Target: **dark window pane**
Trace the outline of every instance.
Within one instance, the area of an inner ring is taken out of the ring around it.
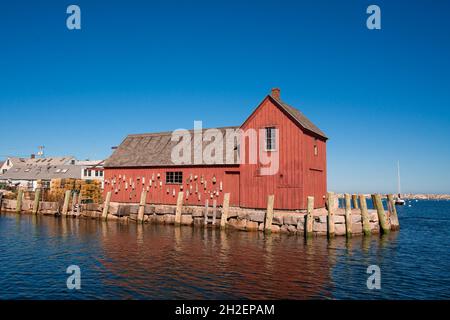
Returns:
[[[182,184],[183,179],[183,175],[182,172],[166,172],[166,183],[169,184]]]

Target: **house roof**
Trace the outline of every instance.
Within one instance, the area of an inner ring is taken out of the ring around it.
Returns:
[[[267,96],[270,97],[278,106],[292,117],[301,127],[326,139],[328,139],[328,138],[323,131],[322,131],[313,123],[301,112],[297,109],[272,96],[272,95]]]
[[[69,164],[71,160],[75,160],[75,158],[71,156],[67,156],[63,157],[58,157],[36,158],[23,158],[13,157],[7,158],[12,162],[13,166],[20,165],[36,165],[40,166],[40,165],[44,166],[61,165],[65,165]]]
[[[104,167],[137,167],[168,166],[175,166],[180,165],[173,162],[171,156],[173,148],[179,143],[171,140],[173,132],[162,132],[160,133],[153,133],[128,135],[120,145],[114,152],[105,162]],[[214,164],[219,165],[228,165],[237,164],[236,150],[233,150],[234,163],[226,163],[226,147],[227,143],[235,143],[232,141],[223,141],[223,161]],[[225,131],[239,129],[239,127],[225,127],[216,129],[220,130],[224,138],[230,140],[234,139],[232,135],[227,136]],[[195,146],[193,140],[194,134],[194,130],[189,130],[191,146]],[[194,152],[191,152],[191,164],[194,165]],[[210,141],[203,141],[203,151]],[[205,160],[203,163],[198,165],[206,165]],[[209,129],[203,129],[203,133]]]
[[[80,161],[76,161],[76,163],[74,164],[78,165],[92,167],[103,167],[103,165],[105,160],[82,160]]]
[[[15,165],[5,173],[0,175],[0,180],[47,180],[62,178],[70,178],[81,179],[81,171],[84,166],[66,165],[50,165],[46,166],[42,165],[34,165],[32,166],[19,164],[21,165]]]

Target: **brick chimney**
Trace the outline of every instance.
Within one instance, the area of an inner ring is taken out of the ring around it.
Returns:
[[[273,88],[271,91],[271,96],[277,100],[280,100],[280,89],[278,88]]]

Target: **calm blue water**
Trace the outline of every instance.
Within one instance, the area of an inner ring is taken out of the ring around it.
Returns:
[[[369,238],[355,237],[348,241],[344,238],[337,238],[331,241],[317,237],[307,244],[301,237],[282,235],[265,236],[261,234],[186,227],[178,228],[167,226],[107,223],[90,220],[67,220],[50,217],[34,217],[30,215],[1,214],[0,219],[0,299],[7,299],[273,299],[450,299],[450,293],[450,201],[419,201],[399,209],[401,230],[384,237],[374,236]],[[81,270],[81,290],[69,291],[66,286],[66,267],[77,264]],[[376,264],[381,268],[381,290],[367,290],[367,266]]]

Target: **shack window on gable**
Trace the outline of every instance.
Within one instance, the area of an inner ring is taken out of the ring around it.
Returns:
[[[182,184],[183,180],[183,173],[181,172],[166,172],[166,184]]]
[[[274,127],[267,127],[265,128],[266,132],[266,151],[275,151],[276,149],[276,128]]]
[[[316,140],[315,138],[314,145],[314,155],[317,156],[318,154],[318,153],[317,138]]]

